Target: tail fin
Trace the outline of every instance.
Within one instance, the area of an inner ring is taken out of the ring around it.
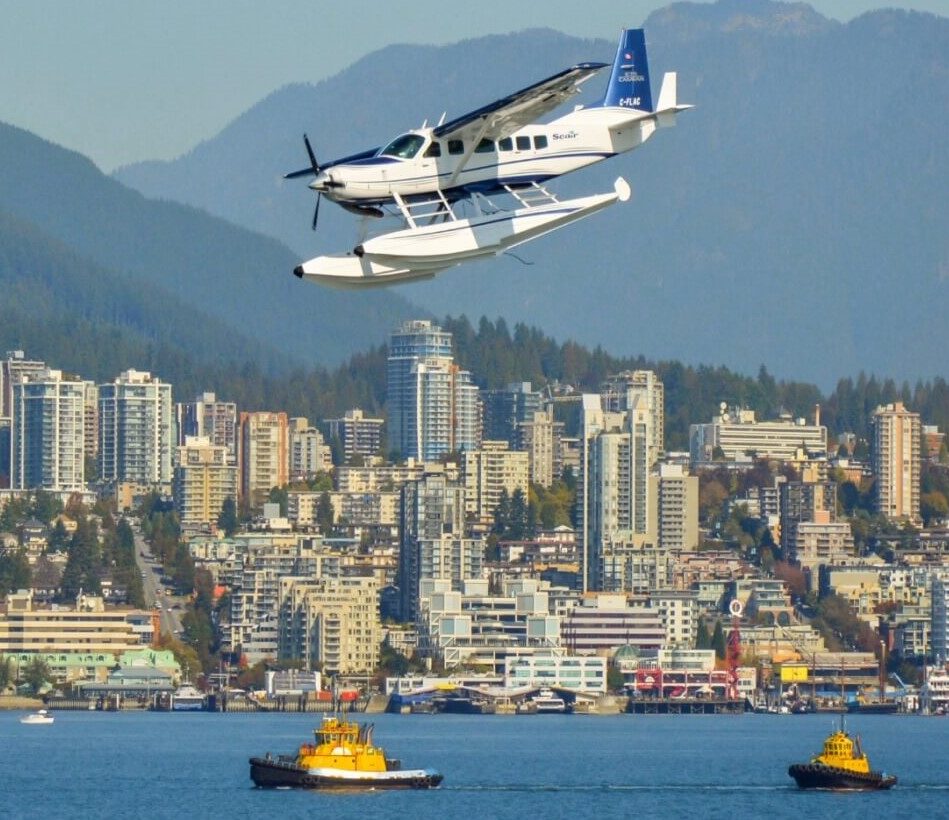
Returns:
[[[625,107],[649,112],[653,111],[644,31],[640,29],[625,29],[622,34],[614,62],[608,87],[601,106],[606,107]]]

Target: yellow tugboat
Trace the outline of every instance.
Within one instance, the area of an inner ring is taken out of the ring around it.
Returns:
[[[250,758],[250,776],[257,787],[295,787],[315,789],[337,789],[382,788],[423,789],[436,788],[444,777],[432,769],[403,770],[398,760],[386,758],[383,749],[372,744],[373,725],[344,721],[337,717],[326,716],[315,733],[315,743],[301,745],[296,755],[268,755]]]
[[[800,788],[810,789],[857,790],[882,790],[891,788],[897,781],[897,777],[870,770],[869,759],[862,749],[859,737],[853,739],[847,734],[845,724],[841,718],[841,726],[825,740],[822,753],[813,757],[809,763],[790,765],[788,772]]]

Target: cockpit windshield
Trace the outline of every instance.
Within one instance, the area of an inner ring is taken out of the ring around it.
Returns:
[[[388,156],[406,159],[411,159],[418,153],[425,141],[424,137],[418,134],[409,133],[399,136],[379,152],[381,156]]]

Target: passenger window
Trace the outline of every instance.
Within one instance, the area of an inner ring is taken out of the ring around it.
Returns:
[[[493,141],[486,139],[482,139],[478,144],[475,149],[475,153],[483,153],[492,152],[496,149]]]
[[[530,150],[531,144],[530,137],[526,136],[518,136],[516,139],[516,146],[519,151]]]
[[[499,151],[511,151],[513,147],[512,139],[508,137],[509,138],[503,138],[498,141],[498,145]]]
[[[547,148],[548,144],[548,140],[546,135],[540,135],[534,137],[534,148],[538,150]]]
[[[424,156],[436,158],[441,156],[441,146],[439,142],[433,141],[426,150]]]
[[[448,141],[448,153],[451,155],[458,155],[464,153],[463,141],[458,139],[453,139]]]

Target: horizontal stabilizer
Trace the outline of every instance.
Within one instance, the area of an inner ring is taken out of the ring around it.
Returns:
[[[671,127],[675,125],[677,113],[687,110],[694,106],[677,103],[677,72],[668,72],[664,74],[656,108],[656,118],[660,127]]]

